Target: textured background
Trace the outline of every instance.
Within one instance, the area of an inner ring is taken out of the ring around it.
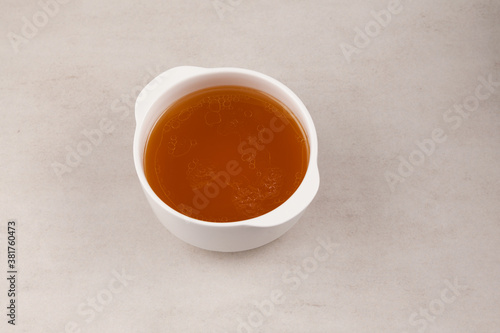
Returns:
[[[6,274],[6,225],[9,218],[18,219],[18,315],[16,327],[7,324],[6,309],[0,313],[0,332],[242,332],[499,332],[500,320],[500,2],[491,0],[401,1],[399,7],[382,0],[301,1],[223,0],[120,1],[74,0],[44,10],[38,1],[1,0],[0,21],[0,127],[0,268]],[[142,85],[161,72],[176,65],[233,66],[257,70],[279,79],[297,93],[308,107],[317,126],[320,145],[321,186],[318,195],[299,223],[279,240],[256,250],[233,254],[213,253],[192,247],[175,238],[155,218],[142,193],[132,162],[133,102]],[[319,239],[337,244],[326,260],[318,263],[312,259]],[[97,129],[104,120],[113,130],[88,147],[84,133]],[[87,153],[62,172],[58,168],[78,148]],[[7,280],[0,278],[1,309],[6,307]],[[375,21],[373,13],[386,13],[388,8],[399,12],[382,18],[383,27]],[[279,304],[269,306],[273,293],[282,293]],[[478,77],[496,82],[485,89]],[[416,142],[427,143],[427,154],[422,153]],[[358,32],[367,28],[371,37],[364,38]],[[472,111],[459,111],[464,101]],[[434,130],[439,142],[429,143]]]

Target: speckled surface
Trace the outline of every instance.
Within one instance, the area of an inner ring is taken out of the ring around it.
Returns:
[[[7,279],[0,278],[1,332],[389,332],[498,332],[500,325],[500,17],[499,1],[458,0],[434,1],[250,1],[246,0],[156,1],[68,1],[64,4],[28,2],[3,1],[0,17],[0,101],[0,141],[0,276],[7,276],[7,221],[17,219],[16,326],[7,324]],[[183,243],[167,231],[155,218],[142,192],[132,163],[132,141],[135,124],[132,105],[140,88],[161,71],[180,65],[245,67],[273,76],[289,86],[306,104],[316,124],[320,145],[319,161],[321,184],[319,193],[298,224],[277,241],[255,250],[231,254],[208,252]],[[86,138],[98,127],[103,133],[101,137]]]

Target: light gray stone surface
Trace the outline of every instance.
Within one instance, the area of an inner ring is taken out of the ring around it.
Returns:
[[[429,332],[499,332],[500,323],[500,85],[481,89],[480,76],[500,83],[500,2],[484,0],[401,1],[399,8],[388,1],[251,1],[247,0],[153,1],[74,1],[47,9],[52,15],[43,14],[40,2],[3,0],[0,12],[0,102],[0,172],[0,265],[3,277],[7,270],[6,228],[8,219],[18,220],[18,301],[16,327],[6,324],[7,280],[0,281],[1,332]],[[303,99],[316,123],[320,144],[321,188],[316,198],[299,223],[279,240],[256,250],[231,254],[206,252],[179,241],[157,221],[143,195],[132,164],[133,101],[139,89],[156,74],[177,65],[234,66],[257,70],[281,80]],[[53,163],[65,164],[69,150],[86,148],[84,132],[96,129],[104,118],[114,126],[71,171],[58,176]],[[337,245],[329,253],[322,250],[320,263],[314,258],[319,242],[329,240]],[[374,13],[390,9],[394,14],[378,17],[385,27],[375,24]],[[361,47],[346,57],[342,52],[348,45]],[[371,38],[356,37],[357,31],[367,28]],[[464,102],[475,111],[453,111]],[[399,168],[401,158],[419,165]],[[305,265],[309,273],[293,273],[296,268]],[[281,304],[268,305],[279,294]],[[396,179],[391,187],[386,175]],[[121,283],[115,275],[126,274]]]

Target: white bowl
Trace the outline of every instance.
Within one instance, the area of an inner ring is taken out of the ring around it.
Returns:
[[[253,249],[266,244],[280,237],[294,225],[315,196],[319,187],[319,174],[317,164],[318,145],[315,127],[308,111],[299,98],[287,87],[275,79],[255,71],[237,68],[205,68],[186,66],[173,68],[163,73],[149,83],[138,96],[135,107],[136,128],[134,137],[133,152],[136,171],[145,194],[154,212],[163,225],[172,233],[185,242],[207,250],[231,252]],[[164,203],[152,190],[145,176],[143,162],[144,150],[149,133],[157,120],[170,105],[180,98],[192,92],[209,87],[223,85],[237,85],[256,89],[270,94],[286,105],[296,116],[306,133],[309,145],[309,163],[304,179],[292,196],[277,208],[263,215],[251,219],[234,222],[218,223],[199,220],[184,215]]]

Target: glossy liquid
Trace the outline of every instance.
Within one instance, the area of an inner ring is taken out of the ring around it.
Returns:
[[[271,211],[288,199],[299,186],[306,173],[309,157],[309,149],[305,132],[290,111],[276,99],[258,90],[236,86],[220,86],[205,89],[189,94],[176,102],[164,112],[151,131],[145,149],[144,165],[146,178],[155,193],[172,208],[190,217],[213,222],[231,222],[253,218]]]

